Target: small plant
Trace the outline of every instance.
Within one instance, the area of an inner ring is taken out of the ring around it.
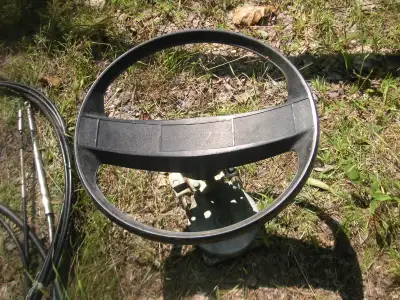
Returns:
[[[383,100],[383,102],[384,106],[387,102],[389,96],[390,97],[389,91],[390,93],[391,89],[393,91],[397,91],[397,93],[399,89],[398,89],[396,80],[390,75],[387,75],[382,81],[379,89],[382,94]]]
[[[257,193],[257,198],[260,198],[257,200],[259,200],[257,204],[257,208],[260,210],[264,209],[264,208],[269,206],[273,201],[274,199],[270,195],[259,193]]]
[[[348,179],[355,183],[359,183],[359,182],[361,178],[360,172],[356,165],[346,165],[345,168],[345,173]]]
[[[373,227],[375,234],[377,244],[381,247],[390,247],[392,242],[393,237],[395,236],[397,220],[398,216],[393,216],[391,210],[400,204],[400,198],[393,195],[384,189],[383,184],[377,179],[379,178],[374,178],[373,182],[371,183],[370,192],[371,201],[369,206],[369,210],[371,217]]]
[[[362,75],[364,71],[365,63],[365,62],[368,58],[371,55],[369,54],[363,56],[360,68],[358,72],[358,74],[354,69],[353,71],[354,75],[358,78],[357,81],[357,85],[360,91],[368,81],[370,77],[373,72],[373,70],[372,68],[366,77]]]
[[[371,215],[375,215],[377,209],[381,204],[386,202],[395,201],[399,203],[400,205],[400,198],[391,196],[390,194],[386,192],[380,184],[377,178],[375,178],[371,184],[370,190],[371,192],[371,196],[372,200],[370,204],[369,209]]]
[[[347,72],[349,69],[350,64],[351,66],[351,58],[347,51],[345,51],[345,50],[341,48],[340,51],[344,61],[345,69]]]
[[[314,77],[311,81],[312,86],[316,89],[319,94],[323,94],[327,92],[328,88],[326,81],[324,77],[321,77],[317,76],[314,80]]]

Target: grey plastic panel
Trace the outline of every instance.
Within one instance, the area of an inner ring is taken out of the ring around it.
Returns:
[[[97,148],[106,149],[113,151],[118,151],[128,153],[137,153],[158,152],[159,144],[160,129],[158,125],[138,124],[123,122],[115,122],[108,120],[100,120],[99,123]]]
[[[277,139],[281,139],[292,136],[296,133],[295,131],[293,115],[292,109],[292,105],[288,105],[282,107],[248,116],[238,117],[234,118],[235,145],[243,145],[256,143],[262,141],[272,141]]]
[[[293,114],[296,130],[297,131],[303,131],[308,130],[313,128],[313,121],[311,105],[309,101],[300,101],[293,104]]]
[[[211,149],[224,148],[234,146],[234,142],[232,128],[232,120],[220,121],[192,124],[179,124],[179,123],[168,125],[161,125],[161,152],[188,151],[204,150]]]
[[[79,132],[79,140],[83,143],[80,145],[91,147],[96,147],[96,141],[98,125],[99,119],[89,118],[82,118],[79,127],[80,131]]]

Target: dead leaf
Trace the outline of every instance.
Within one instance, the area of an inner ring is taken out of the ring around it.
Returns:
[[[104,0],[87,0],[86,2],[89,6],[94,8],[101,9],[105,6],[106,1]]]
[[[335,167],[331,165],[325,164],[327,165],[325,165],[322,167],[315,167],[314,169],[315,171],[325,173],[335,169]]]
[[[245,25],[249,26],[257,24],[264,17],[268,15],[270,15],[276,12],[276,8],[268,5],[269,6],[248,6],[238,7],[234,12],[232,20],[234,24],[239,25]]]
[[[167,181],[166,176],[165,174],[160,174],[162,173],[158,174],[156,178],[156,182],[159,187],[163,187],[168,185]]]
[[[43,76],[39,78],[39,81],[44,84],[51,87],[56,87],[60,85],[61,81],[61,79],[57,77],[53,76]]]
[[[327,93],[328,97],[334,99],[334,98],[338,98],[340,96],[339,92],[333,91]]]
[[[9,265],[7,268],[7,272],[4,272],[3,276],[4,282],[8,282],[12,280],[17,271],[15,268]]]
[[[275,29],[271,29],[273,30],[264,31],[266,30],[259,30],[257,31],[261,37],[262,38],[264,39],[273,38],[276,36],[276,32]]]
[[[236,95],[234,96],[235,100],[239,103],[247,103],[249,99],[253,97],[254,95],[254,93],[250,91],[246,91],[238,95]]]
[[[311,178],[310,177],[307,181],[307,184],[311,186],[319,188],[323,190],[330,191],[330,187],[325,183],[317,179]]]
[[[199,294],[197,294],[191,297],[193,298],[190,299],[195,300],[207,300],[208,298],[207,296]]]
[[[144,112],[140,115],[139,119],[142,120],[149,120],[149,114],[146,112]]]

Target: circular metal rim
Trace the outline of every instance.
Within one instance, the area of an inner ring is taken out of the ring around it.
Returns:
[[[220,241],[228,238],[234,235],[261,225],[272,219],[290,203],[298,193],[305,183],[312,168],[312,164],[317,152],[318,138],[319,133],[318,126],[318,119],[315,104],[311,93],[304,79],[292,63],[277,50],[272,48],[256,39],[241,34],[219,30],[184,30],[157,37],[138,45],[124,53],[111,63],[100,75],[93,84],[87,94],[78,115],[76,126],[78,129],[80,118],[83,113],[82,108],[88,100],[99,83],[103,84],[103,75],[108,73],[114,67],[119,68],[118,64],[124,57],[128,55],[132,56],[136,51],[145,45],[147,47],[161,39],[172,38],[177,35],[183,34],[210,33],[221,35],[221,41],[215,41],[215,43],[227,45],[232,45],[223,41],[226,35],[233,36],[244,43],[250,41],[258,46],[274,52],[290,67],[297,76],[302,86],[305,90],[311,107],[314,127],[311,145],[308,150],[308,157],[304,157],[305,161],[300,173],[300,164],[295,176],[292,181],[284,191],[274,200],[272,204],[256,214],[240,222],[222,228],[209,231],[195,232],[176,232],[152,227],[136,221],[110,203],[100,190],[100,197],[97,197],[93,191],[88,188],[88,182],[83,173],[81,164],[79,160],[79,152],[77,142],[77,129],[75,133],[74,146],[75,160],[79,177],[85,189],[102,212],[112,221],[129,231],[150,239],[162,242],[181,244],[189,244],[210,243]],[[254,52],[256,50],[243,46],[241,48]],[[160,51],[160,49],[147,53],[147,56]],[[132,65],[132,64],[125,66],[124,71]],[[108,85],[109,86],[114,79],[112,79]],[[241,47],[238,44],[233,46]],[[169,46],[163,49],[174,47]]]

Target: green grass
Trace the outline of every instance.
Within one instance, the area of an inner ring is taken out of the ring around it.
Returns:
[[[182,250],[185,255],[174,256],[171,246],[148,241],[126,232],[109,222],[96,208],[80,186],[78,202],[74,208],[79,217],[76,227],[82,236],[75,253],[68,294],[70,299],[114,299],[147,297],[157,299],[163,296],[175,299],[201,293],[219,299],[266,297],[263,291],[278,297],[331,299],[347,289],[341,270],[355,261],[346,261],[346,255],[337,258],[339,276],[324,266],[326,273],[320,273],[312,266],[319,261],[329,264],[336,258],[330,251],[340,229],[349,238],[364,280],[366,298],[382,298],[381,289],[389,299],[399,293],[400,176],[399,112],[400,80],[395,62],[386,62],[382,55],[398,55],[400,42],[400,2],[386,0],[366,5],[362,1],[282,0],[271,3],[279,10],[275,22],[268,27],[238,28],[232,25],[228,12],[245,1],[138,1],[110,0],[103,9],[90,8],[81,1],[51,0],[41,8],[24,10],[16,8],[11,0],[0,4],[0,30],[18,25],[18,34],[0,39],[0,75],[39,88],[53,100],[73,133],[78,110],[88,89],[99,74],[112,60],[132,46],[166,32],[195,26],[235,30],[261,39],[278,48],[298,65],[318,99],[317,106],[320,119],[320,145],[314,170],[310,176],[328,185],[329,189],[323,189],[311,184],[304,187],[296,200],[272,221],[266,224],[265,250],[259,250],[215,268],[205,268],[199,255],[189,247]],[[285,83],[278,71],[251,58],[244,58],[248,53],[212,46],[196,46],[170,49],[144,60],[131,68],[115,81],[106,98],[106,113],[115,117],[146,119],[166,118],[170,119],[238,113],[278,104],[285,99]],[[99,183],[111,202],[141,221],[160,228],[180,230],[186,224],[178,203],[169,187],[161,185],[157,174],[111,167],[106,167],[100,171]],[[244,166],[240,170],[245,187],[257,199],[260,208],[267,206],[275,195],[283,190],[295,172],[295,158],[289,155]],[[0,144],[14,159],[0,161],[0,200],[19,210],[18,158],[14,142],[6,144],[15,129],[17,101],[1,96],[0,101]],[[62,177],[58,152],[49,126],[42,117],[37,118],[52,196],[59,200]],[[340,223],[337,232],[331,232],[313,209],[304,207],[304,203],[314,205]],[[262,288],[250,289],[246,280],[252,276],[257,277]],[[57,79],[55,85],[49,84],[48,77]],[[355,282],[357,276],[351,273],[348,280]],[[255,265],[261,266],[265,269],[256,271]]]

